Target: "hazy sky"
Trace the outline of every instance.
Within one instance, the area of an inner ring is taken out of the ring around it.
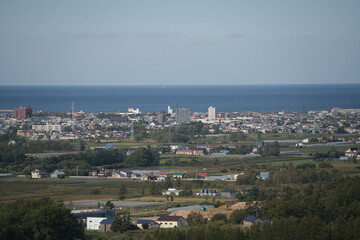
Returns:
[[[94,1],[90,0],[23,0],[0,0],[0,84],[100,84],[125,85],[234,84],[354,83],[360,83],[360,0],[355,0],[258,0],[213,0],[166,0],[162,1],[150,0],[139,1],[135,0]]]

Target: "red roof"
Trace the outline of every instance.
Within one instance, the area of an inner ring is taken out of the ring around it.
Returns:
[[[202,176],[203,177],[208,176],[208,173],[198,173],[198,176]]]
[[[145,176],[150,177],[157,177],[153,174],[144,174]]]

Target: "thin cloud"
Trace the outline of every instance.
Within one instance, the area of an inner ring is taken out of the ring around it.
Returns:
[[[144,33],[139,33],[135,35],[137,38],[144,39],[155,39],[172,38],[184,38],[185,36],[179,33],[160,32],[142,32]]]
[[[119,38],[123,38],[129,35],[128,33],[118,33],[110,31],[101,31],[89,30],[87,31],[83,31],[79,33],[72,34],[66,33],[57,33],[53,34],[54,37],[63,38],[70,38],[89,39],[108,39]]]
[[[126,37],[127,35],[127,33],[117,34],[119,33],[108,31],[103,32],[99,31],[84,31],[79,34],[74,35],[74,37],[79,38],[87,38],[100,39],[113,38],[117,38]]]

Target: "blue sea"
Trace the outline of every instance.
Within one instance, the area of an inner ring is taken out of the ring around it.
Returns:
[[[130,107],[140,108],[141,112],[152,112],[167,111],[168,104],[175,110],[177,102],[179,108],[188,108],[193,112],[206,112],[209,106],[215,106],[219,112],[232,112],[255,111],[267,112],[284,111],[302,111],[304,105],[306,111],[311,110],[330,110],[334,107],[347,108],[360,108],[360,84],[319,84],[315,85],[262,85],[188,86],[0,86],[0,109],[13,109],[21,106],[30,105],[34,112],[40,111],[53,112],[70,112],[72,102],[74,102],[75,111],[96,112],[112,112],[125,111]]]

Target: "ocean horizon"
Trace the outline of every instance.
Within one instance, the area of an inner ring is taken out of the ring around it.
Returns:
[[[346,108],[360,108],[360,84],[277,84],[275,85],[0,85],[0,109],[13,109],[22,106],[30,105],[34,112],[40,111],[47,112],[70,112],[73,101],[75,106],[75,111],[94,112],[110,112],[127,111],[129,107],[139,108],[143,112],[152,112],[167,111],[167,105],[175,109],[177,103],[179,108],[188,108],[192,112],[207,112],[208,106],[215,106],[219,112],[234,112],[253,111],[266,112],[289,111],[302,111],[304,106],[305,110],[323,110],[330,111],[333,107]]]

